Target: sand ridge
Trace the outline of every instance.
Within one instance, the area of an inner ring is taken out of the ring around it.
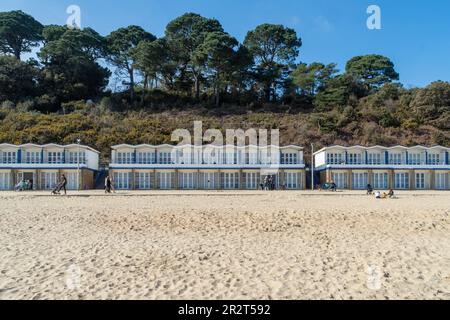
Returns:
[[[0,194],[0,299],[379,299],[450,299],[450,193],[442,192],[416,193],[402,192],[397,200],[378,200],[353,192],[339,194],[296,192],[196,192],[175,192],[125,192],[110,196],[82,193],[75,197],[48,197],[43,193],[18,194],[5,192]]]

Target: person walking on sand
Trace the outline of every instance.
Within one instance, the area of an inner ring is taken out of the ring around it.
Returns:
[[[60,194],[61,190],[64,190],[64,195],[68,194],[67,193],[66,187],[67,185],[67,180],[64,174],[62,174],[61,179],[61,180],[55,189],[53,189],[52,193],[53,195]]]
[[[23,191],[24,189],[24,180],[21,180],[20,182],[15,185],[14,190],[17,192]]]
[[[333,192],[337,192],[337,186],[335,182],[333,180],[330,185],[330,190]]]
[[[110,177],[110,187],[112,192],[115,193],[116,193],[115,187],[115,183],[113,178]]]
[[[59,190],[59,191],[64,190],[64,195],[68,194],[67,193],[66,187],[67,185],[67,179],[65,175],[66,174],[62,174],[62,177],[61,186]]]
[[[111,193],[112,185],[111,178],[110,180],[109,174],[105,179],[105,193]]]

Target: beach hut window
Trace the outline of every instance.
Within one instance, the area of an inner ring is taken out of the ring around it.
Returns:
[[[436,165],[440,164],[440,154],[435,154],[432,153],[428,154],[428,164],[432,165]]]
[[[164,173],[158,173],[159,177],[159,188],[162,189],[171,189],[172,174],[170,173],[166,173],[162,172]]]
[[[82,152],[69,152],[69,162],[67,163],[74,164],[78,164],[76,163],[85,164],[86,162],[86,156],[84,151]],[[78,156],[79,158],[79,163],[78,160]]]
[[[416,189],[425,189],[425,174],[423,173],[416,173],[415,182],[416,180]]]
[[[420,165],[421,163],[421,154],[419,153],[412,153],[408,155],[408,164],[411,165]]]
[[[436,189],[440,190],[444,190],[449,188],[448,184],[449,174],[447,173],[441,173],[437,172],[435,177],[437,178],[435,179],[436,185]]]
[[[285,178],[285,185],[287,189],[298,189],[298,173],[286,173]]]
[[[138,164],[151,164],[155,163],[155,154],[152,152],[140,152],[137,154],[137,158]]]
[[[53,189],[57,184],[58,176],[59,175],[55,172],[45,172],[44,175],[44,189],[49,190]]]
[[[344,162],[342,154],[334,153],[330,153],[328,154],[327,155],[327,164],[342,164]]]
[[[282,164],[297,164],[297,154],[295,153],[285,153],[287,154],[282,154],[282,159],[281,159]]]
[[[373,187],[376,189],[387,189],[388,187],[388,174],[386,173],[374,173],[373,176]]]
[[[226,164],[235,164],[236,154],[234,151],[232,152],[227,152],[226,155]]]
[[[11,174],[9,173],[0,173],[0,190],[10,190],[11,188]]]
[[[11,164],[16,163],[16,152],[2,152],[1,163],[7,164]]]
[[[133,156],[131,152],[118,152],[117,155],[117,160],[118,164],[131,164],[132,162]]]
[[[49,164],[58,164],[62,163],[62,153],[60,152],[48,152],[47,159]]]
[[[339,189],[343,189],[347,188],[347,174],[345,173],[341,173],[337,172],[339,173],[333,173],[332,176],[332,181],[334,181]]]
[[[389,156],[389,163],[393,165],[401,165],[402,163],[402,157],[401,153],[390,153]]]
[[[249,152],[249,164],[257,164],[258,161],[257,152],[252,150],[252,151]]]
[[[35,164],[40,163],[40,152],[26,152],[26,156],[25,160],[27,164]]]
[[[395,173],[394,179],[395,181],[395,188],[398,189],[409,189],[409,173]]]
[[[179,185],[181,189],[194,189],[195,187],[196,174],[194,173],[180,173],[179,176]]]
[[[224,173],[223,176],[224,182],[223,180],[224,188],[225,189],[237,189],[238,187],[238,173]]]
[[[215,189],[216,187],[216,181],[218,174],[214,173],[207,173],[209,172],[201,174],[203,175],[203,188],[206,189],[210,190],[211,189]]]
[[[368,156],[368,164],[373,165],[381,165],[382,163],[382,155],[379,153],[369,153]]]
[[[137,189],[146,190],[151,189],[151,176],[149,172],[141,172],[137,174],[137,184],[136,182]]]
[[[256,189],[258,188],[259,180],[260,178],[258,173],[246,173],[246,188],[249,189]]]
[[[126,172],[115,172],[114,175],[114,184],[116,189],[129,189],[130,183],[130,173]]]
[[[362,164],[362,155],[359,153],[351,153],[347,156],[349,156],[349,164],[352,164],[357,165]]]
[[[70,172],[66,174],[67,180],[67,188],[70,190],[75,190],[77,189],[77,185],[78,175],[76,172]]]
[[[352,176],[352,185],[353,189],[358,190],[362,190],[366,188],[368,183],[368,173],[353,173]]]
[[[170,164],[172,163],[171,158],[171,153],[169,152],[163,152],[159,153],[159,164]]]

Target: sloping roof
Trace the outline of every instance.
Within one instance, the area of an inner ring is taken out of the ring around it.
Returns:
[[[53,143],[42,145],[41,145],[30,143],[18,145],[10,144],[6,143],[2,143],[1,145],[0,143],[0,147],[5,146],[19,148],[33,147],[44,148],[52,147],[63,148],[68,148],[77,147],[79,146],[80,148],[87,149],[96,153],[100,154],[100,152],[88,146],[84,145],[73,144],[63,145]]]
[[[303,150],[304,148],[302,147],[293,145],[281,146],[270,145],[262,147],[257,145],[235,146],[237,145],[223,145],[217,146],[208,144],[200,146],[196,146],[191,144],[181,145],[174,145],[166,144],[156,145],[144,144],[136,145],[124,144],[121,144],[117,145],[111,146],[111,149],[128,148],[133,148],[131,149],[138,148],[146,147],[151,148],[157,148],[168,147],[173,148],[177,147],[181,148],[186,147],[195,147],[199,148],[208,147],[213,147],[217,148],[230,147],[242,148],[253,147],[262,148],[273,147],[283,149],[293,148],[294,149]]]
[[[425,147],[427,146],[418,145],[410,147],[403,146],[399,145],[388,147],[379,145],[366,147],[358,145],[352,146],[347,146],[349,147],[338,145],[331,145],[333,146],[328,146],[321,149],[315,152],[314,151],[314,155],[331,149],[341,149],[345,150],[360,149],[368,150],[375,149],[389,150],[398,149],[402,149],[406,150],[417,149],[427,150],[436,149],[441,149],[449,151],[450,149],[449,147],[439,146]]]

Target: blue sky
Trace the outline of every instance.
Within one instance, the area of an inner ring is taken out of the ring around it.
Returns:
[[[205,16],[217,18],[222,24],[225,30],[242,42],[247,32],[262,23],[271,23],[284,24],[295,29],[303,41],[299,60],[305,62],[319,61],[326,63],[337,62],[339,69],[343,69],[347,60],[356,55],[374,53],[386,55],[392,59],[401,77],[400,81],[406,86],[423,86],[433,81],[440,80],[450,81],[450,21],[449,17],[450,1],[444,0],[413,1],[401,0],[325,0],[159,0],[38,0],[0,0],[0,11],[15,10],[20,9],[32,15],[44,24],[65,24],[67,18],[66,9],[69,5],[75,4],[81,7],[82,27],[90,26],[104,35],[115,29],[132,24],[140,25],[157,36],[162,36],[167,23],[174,18],[186,12],[195,12]],[[382,30],[369,30],[366,26],[367,15],[366,10],[371,3],[380,6],[382,14]]]

